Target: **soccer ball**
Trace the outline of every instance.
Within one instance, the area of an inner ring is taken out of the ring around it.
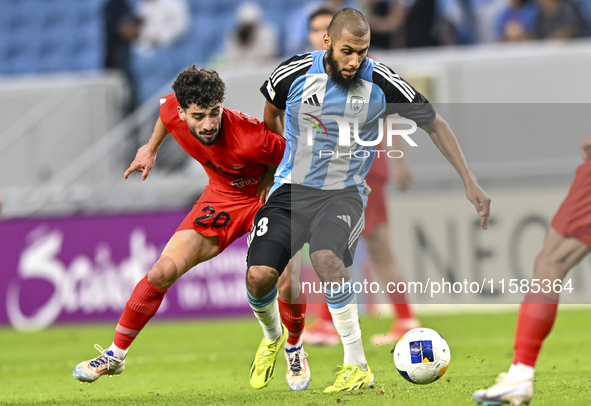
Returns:
[[[411,330],[401,337],[394,349],[394,363],[399,373],[408,381],[415,384],[429,384],[439,379],[446,371],[450,362],[450,352],[449,347],[445,339],[438,333],[432,329],[420,327]]]

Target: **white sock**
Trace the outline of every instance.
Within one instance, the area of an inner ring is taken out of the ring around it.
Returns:
[[[126,357],[128,350],[121,349],[118,347],[113,343],[110,346],[107,351],[112,351],[114,356],[119,359],[122,360]]]
[[[274,340],[281,336],[283,332],[278,304],[277,300],[273,300],[270,304],[261,308],[256,308],[251,304],[254,314],[263,329],[264,336],[266,340]]]
[[[534,373],[534,367],[533,367],[520,363],[516,364],[511,364],[507,377],[508,380],[515,382],[520,382],[528,380],[533,381]]]
[[[360,330],[356,298],[348,304],[341,308],[336,309],[329,307],[335,328],[341,337],[344,349],[344,363],[350,365],[355,365],[360,366],[363,370],[367,370],[367,364],[361,339],[361,330]]]
[[[284,348],[287,349],[291,349],[296,348],[302,346],[303,342],[302,337],[300,336],[297,343],[295,344],[291,344],[288,342],[285,343]]]

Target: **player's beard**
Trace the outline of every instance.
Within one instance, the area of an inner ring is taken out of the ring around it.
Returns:
[[[197,132],[192,128],[190,129],[193,134],[203,145],[208,146],[215,144],[218,140],[221,133],[221,128],[217,128],[215,135],[211,138],[205,138],[204,134],[199,133]]]
[[[326,56],[326,63],[329,69],[330,75],[331,78],[337,85],[345,90],[355,90],[361,83],[361,79],[360,72],[362,68],[366,62],[365,58],[362,63],[361,63],[358,70],[356,71],[354,76],[350,78],[346,78],[342,75],[337,62],[334,58],[334,51],[332,45],[331,48],[327,51]]]

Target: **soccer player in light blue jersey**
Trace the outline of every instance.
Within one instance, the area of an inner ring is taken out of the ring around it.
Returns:
[[[467,197],[480,215],[482,228],[487,229],[490,199],[478,184],[450,127],[434,110],[429,101],[388,67],[367,57],[370,40],[369,26],[364,16],[357,10],[345,8],[334,15],[324,39],[325,50],[295,56],[280,64],[260,89],[266,99],[264,118],[266,126],[272,131],[285,134],[288,143],[283,158],[275,173],[275,181],[266,204],[257,214],[251,231],[248,258],[247,285],[249,302],[263,329],[264,335],[250,370],[250,386],[261,388],[267,385],[273,376],[276,357],[286,341],[287,331],[281,324],[277,303],[277,280],[292,256],[308,241],[313,267],[326,288],[325,294],[334,322],[344,347],[344,361],[335,381],[325,392],[351,391],[373,386],[374,379],[365,357],[361,339],[356,299],[347,269],[352,263],[358,238],[364,227],[364,210],[368,193],[364,178],[377,152],[375,147],[382,122],[379,118],[396,113],[425,130],[458,173],[465,185]]]

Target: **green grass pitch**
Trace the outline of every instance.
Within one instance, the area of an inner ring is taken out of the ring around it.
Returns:
[[[511,360],[516,312],[494,314],[458,314],[421,317],[423,324],[440,332],[448,341],[452,354],[450,367],[442,379],[430,385],[419,386],[408,383],[395,370],[389,347],[369,345],[368,338],[373,334],[387,330],[390,320],[383,318],[361,317],[367,358],[375,375],[376,387],[353,393],[326,395],[321,391],[333,381],[337,365],[342,362],[342,347],[306,346],[312,373],[312,383],[306,392],[290,392],[284,379],[285,362],[281,354],[278,359],[275,376],[268,388],[253,390],[248,383],[249,366],[262,334],[255,318],[232,320],[168,322],[152,322],[142,333],[131,348],[125,372],[119,377],[103,377],[91,385],[80,385],[70,374],[78,362],[95,356],[94,342],[106,347],[111,343],[115,323],[100,325],[59,326],[37,333],[20,333],[7,328],[0,329],[0,405],[337,405],[470,405],[472,391],[491,385],[497,373],[507,370]],[[539,359],[534,388],[534,405],[591,405],[591,310],[561,308],[553,332],[547,340]]]

